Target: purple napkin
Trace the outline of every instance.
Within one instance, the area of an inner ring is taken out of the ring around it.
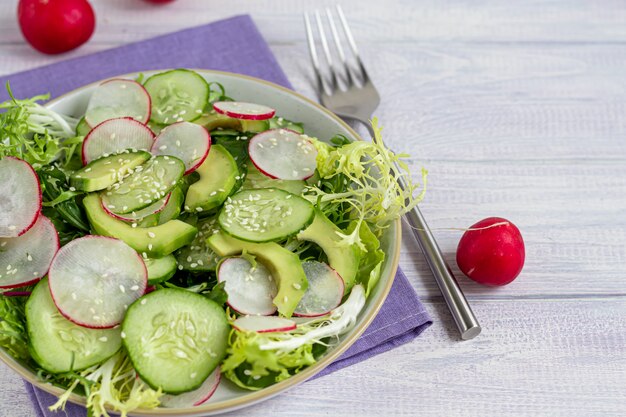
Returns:
[[[108,77],[136,71],[182,67],[221,70],[245,74],[290,87],[288,80],[250,17],[246,15],[236,17],[158,37],[94,54],[73,59],[12,75],[0,77],[0,86],[10,81],[13,93],[18,97],[26,97],[48,92],[54,97],[81,86]],[[375,320],[358,341],[335,362],[325,369],[320,375],[326,374],[361,361],[410,341],[416,337],[431,324],[430,317],[403,273],[398,271],[390,294]],[[56,398],[27,384],[26,388],[31,398],[38,417],[59,416],[46,408],[56,402]],[[68,417],[83,417],[87,414],[83,407],[69,404],[65,410]],[[0,101],[7,100],[7,93],[0,91]]]

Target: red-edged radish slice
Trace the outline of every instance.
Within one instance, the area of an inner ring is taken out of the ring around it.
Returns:
[[[262,264],[257,262],[255,267],[245,258],[237,257],[225,259],[219,266],[217,274],[219,282],[225,282],[225,289],[228,295],[228,305],[240,314],[263,315],[270,315],[276,312],[276,307],[272,301],[277,293],[277,287],[269,270]]]
[[[144,294],[147,286],[147,270],[141,257],[129,246],[121,240],[99,236],[86,236],[72,241],[60,249],[53,261],[48,273],[50,290],[54,301],[61,314],[78,325],[91,328],[112,328],[121,322],[129,305]]]
[[[142,85],[133,80],[121,79],[111,79],[100,84],[95,90],[90,98],[85,115],[85,120],[91,128],[107,120],[122,117],[130,117],[144,124],[150,119],[151,109],[151,99],[148,93]]]
[[[285,180],[305,180],[313,175],[316,168],[317,149],[309,142],[307,135],[302,135],[290,130],[282,129],[274,129],[257,134],[250,140],[248,148],[250,158],[259,171],[268,177]]]
[[[13,238],[0,238],[0,288],[14,288],[29,285],[37,281],[47,273],[52,261],[60,246],[57,232],[52,222],[41,214],[33,227],[23,235]]]
[[[234,118],[248,120],[265,120],[275,116],[275,109],[271,108],[267,106],[253,103],[230,101],[222,101],[220,102],[215,102],[213,105],[214,110],[219,113]]]
[[[154,134],[149,128],[140,122],[128,117],[107,120],[94,127],[85,138],[82,147],[82,160],[85,165],[94,160],[106,155],[121,152],[128,149],[139,150],[150,150],[154,141]]]
[[[305,261],[302,264],[304,270],[309,284],[305,293],[294,311],[294,315],[309,317],[314,317],[323,315],[340,305],[344,292],[344,281],[338,273],[325,263],[314,261]]]
[[[26,162],[20,159],[12,157],[3,157],[0,162],[0,237],[16,237],[25,233],[34,225],[38,218],[41,210],[41,191],[38,177],[32,167]]]
[[[187,408],[199,406],[203,404],[210,399],[217,389],[221,380],[221,368],[218,366],[207,378],[202,385],[198,389],[185,393],[177,395],[172,395],[166,394],[159,398],[160,404],[162,407],[171,408]]]
[[[194,123],[186,122],[177,122],[163,129],[155,139],[151,151],[153,155],[167,155],[176,157],[182,160],[186,169],[185,174],[188,174],[196,170],[206,159],[211,145],[211,139],[209,133],[204,127]]]
[[[170,192],[167,196],[160,200],[143,209],[133,212],[125,214],[120,214],[116,213],[109,208],[103,201],[102,206],[105,211],[110,215],[116,218],[124,221],[133,222],[139,221],[151,215],[158,213],[164,209],[168,203],[172,194]]]
[[[259,333],[281,332],[285,332],[293,330],[297,327],[296,323],[292,320],[276,316],[243,316],[236,319],[233,323],[233,327],[240,331],[253,331]]]

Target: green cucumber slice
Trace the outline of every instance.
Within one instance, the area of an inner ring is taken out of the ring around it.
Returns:
[[[210,88],[205,79],[194,71],[179,69],[153,75],[147,80],[144,86],[152,98],[152,113],[151,120],[160,124],[169,124],[181,121],[191,121],[201,116],[203,110],[208,103]]]
[[[182,248],[176,253],[176,257],[178,264],[183,270],[198,272],[216,271],[217,263],[221,258],[207,245],[206,240],[220,229],[215,216],[208,218],[199,220],[196,225],[198,232],[195,239],[189,245]]]
[[[73,323],[61,315],[54,303],[48,285],[48,279],[45,278],[37,284],[27,302],[25,311],[30,345],[30,351],[33,358],[42,368],[52,373],[61,373],[81,370],[102,362],[116,353],[122,345],[120,329],[89,329]]]
[[[148,274],[148,285],[151,286],[168,280],[175,274],[177,267],[177,262],[174,255],[168,255],[161,258],[154,258],[144,259]]]
[[[252,242],[264,242],[280,240],[296,234],[307,227],[313,221],[315,213],[314,206],[308,201],[301,197],[276,188],[264,188],[266,189],[241,190],[227,199],[218,217],[220,227],[227,233],[239,239]]]
[[[119,182],[114,184],[102,193],[103,202],[109,210],[118,214],[125,214],[140,210],[163,198],[174,188],[185,172],[185,164],[177,158],[169,156],[156,156],[144,165],[137,167],[133,173]]]
[[[81,169],[73,173],[70,177],[70,185],[81,191],[90,192],[102,190],[111,186],[133,172],[134,168],[149,160],[151,156],[150,152],[142,151],[126,152],[101,158],[93,161]]]
[[[91,128],[87,122],[86,121],[84,117],[82,117],[79,121],[76,127],[76,135],[79,136],[86,136],[90,132]]]
[[[242,185],[243,189],[275,188],[281,189],[296,195],[301,195],[306,186],[306,182],[301,180],[288,180],[274,179],[267,176],[262,173],[251,163],[249,163],[247,169],[247,173],[245,177],[245,180]]]
[[[201,295],[184,290],[167,288],[155,291],[143,297],[129,307],[122,326],[125,336],[123,343],[135,368],[142,379],[154,389],[161,389],[168,394],[179,394],[199,388],[212,371],[216,368],[225,356],[230,328],[225,311],[216,303]]]

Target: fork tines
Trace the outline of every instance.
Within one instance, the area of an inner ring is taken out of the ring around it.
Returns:
[[[342,45],[342,41],[335,24],[335,18],[330,8],[325,8],[325,14],[333,41],[335,50],[340,62],[339,69],[335,66],[322,20],[321,13],[317,10],[313,12],[321,45],[327,67],[322,68],[318,54],[309,13],[304,12],[304,19],[309,50],[314,69],[318,91],[331,95],[340,87],[341,82],[346,87],[350,87],[357,83],[363,84],[368,81],[369,77],[362,62],[353,36],[342,9],[338,4],[336,10],[345,38],[349,45],[356,68],[350,64]],[[329,73],[330,80],[326,81],[325,73]]]

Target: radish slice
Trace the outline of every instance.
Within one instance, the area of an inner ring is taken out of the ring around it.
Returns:
[[[147,207],[137,211],[125,214],[120,214],[116,213],[109,208],[103,201],[102,206],[105,211],[110,215],[116,218],[124,221],[135,222],[139,221],[151,215],[161,212],[169,202],[171,196],[171,192],[167,196],[160,200]]]
[[[233,327],[240,331],[251,331],[260,333],[281,332],[285,332],[293,330],[297,327],[296,323],[292,320],[281,317],[273,316],[243,316],[236,319],[233,323]]]
[[[7,297],[28,297],[33,293],[30,291],[8,291],[6,292],[0,293],[0,295]]]
[[[211,397],[215,392],[221,380],[221,368],[218,366],[207,378],[203,384],[198,389],[185,393],[177,395],[172,395],[166,394],[159,398],[160,404],[162,407],[171,408],[188,408],[202,405],[211,398]]]
[[[151,99],[148,93],[142,85],[133,80],[119,79],[113,79],[104,82],[97,87],[90,98],[85,115],[85,120],[90,127],[94,127],[106,120],[123,117],[130,117],[144,124],[150,119],[151,109]]]
[[[5,157],[0,160],[0,207],[0,237],[16,237],[25,233],[34,225],[38,218],[41,210],[41,191],[38,177],[32,167],[26,162],[20,159],[12,157]]]
[[[230,101],[215,102],[213,105],[214,110],[219,113],[233,118],[249,120],[264,120],[272,118],[275,114],[275,109],[266,106],[253,103]]]
[[[94,160],[108,154],[118,153],[129,149],[138,150],[150,150],[154,141],[154,135],[152,131],[143,124],[131,118],[127,117],[107,120],[94,127],[85,138],[82,147],[82,160],[85,165]]]
[[[209,133],[204,127],[194,123],[186,122],[179,122],[164,128],[154,141],[151,151],[153,155],[167,155],[176,157],[180,159],[184,162],[186,169],[185,174],[188,174],[196,170],[206,159],[211,145],[211,139]]]
[[[302,264],[304,270],[309,284],[305,293],[294,312],[295,315],[309,317],[321,316],[329,312],[340,304],[344,293],[344,282],[338,273],[325,263],[314,261],[305,261]]]
[[[268,177],[285,180],[305,180],[313,175],[316,168],[317,149],[308,141],[308,137],[286,129],[274,129],[257,134],[250,140],[248,149],[251,160],[258,170]]]
[[[0,284],[0,288],[14,288],[29,285],[37,281],[47,273],[51,263],[60,246],[57,232],[52,222],[44,216],[39,216],[33,227],[21,236],[13,238],[0,238]]]
[[[244,258],[238,257],[225,259],[220,265],[217,273],[219,282],[225,282],[225,289],[228,295],[228,302],[229,306],[241,314],[246,314],[271,315],[276,311],[276,307],[272,302],[277,293],[277,287],[269,270],[262,264],[257,262],[254,268],[250,262]]]
[[[76,324],[91,328],[111,328],[121,322],[129,305],[144,294],[147,286],[147,270],[141,257],[129,246],[120,240],[99,236],[87,236],[72,241],[60,249],[53,261],[48,274],[50,290],[54,301],[61,314]]]

